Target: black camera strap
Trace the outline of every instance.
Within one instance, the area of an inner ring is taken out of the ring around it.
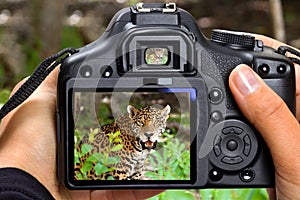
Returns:
[[[277,51],[278,53],[286,56],[286,55],[287,52],[296,56],[300,58],[300,51],[297,50],[291,47],[285,46],[280,46]],[[296,63],[296,64],[300,65],[300,59],[293,57],[291,57],[287,56],[288,58],[292,60],[292,62]]]
[[[5,117],[8,113],[14,109],[26,100],[38,87],[46,78],[50,73],[52,71],[63,62],[66,58],[75,53],[79,50],[72,48],[67,48],[49,57],[40,63],[36,69],[30,77],[15,93],[2,107],[0,110],[0,120]],[[286,56],[286,52],[292,54],[300,58],[300,51],[287,46],[280,46],[277,51],[278,53]],[[288,57],[291,61],[300,65],[300,59],[293,57]]]
[[[66,58],[75,53],[79,51],[73,48],[66,48],[55,54],[47,58],[39,64],[33,73],[26,81],[1,108],[0,111],[0,120],[7,115],[7,114],[18,106],[22,103],[31,95],[53,70],[63,62]]]

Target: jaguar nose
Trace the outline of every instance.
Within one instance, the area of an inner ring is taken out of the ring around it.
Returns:
[[[148,138],[149,138],[155,134],[152,132],[145,132],[144,135]]]

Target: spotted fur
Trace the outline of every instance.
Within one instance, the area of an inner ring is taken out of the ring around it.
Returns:
[[[90,154],[109,151],[114,145],[122,144],[122,148],[120,150],[113,152],[109,152],[109,157],[119,157],[121,161],[116,164],[110,165],[113,170],[107,173],[96,175],[94,167],[85,175],[90,180],[105,180],[110,176],[117,180],[139,180],[143,179],[142,174],[144,164],[148,154],[156,148],[156,145],[165,129],[167,120],[171,109],[169,105],[161,109],[153,106],[149,106],[138,109],[130,105],[127,108],[127,113],[117,118],[115,122],[102,126],[100,131],[94,135],[92,142],[89,134],[85,135],[80,143],[79,148],[84,144],[91,144],[93,148],[92,151],[80,159],[80,163],[75,164],[75,171],[80,171],[81,168]],[[119,132],[119,139],[112,143],[109,140],[109,135]]]

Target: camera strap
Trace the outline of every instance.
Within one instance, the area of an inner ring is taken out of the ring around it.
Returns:
[[[66,58],[75,53],[79,51],[73,48],[66,48],[55,54],[47,58],[40,63],[32,74],[26,81],[1,108],[0,111],[0,120],[5,117],[8,113],[14,109],[26,100],[38,87],[54,69],[62,63]]]
[[[294,57],[290,57],[286,55],[287,52],[296,56],[300,58],[300,51],[297,50],[291,47],[285,46],[280,46],[277,51],[280,54],[284,55],[290,59],[293,60],[291,61],[299,65],[300,65],[300,59]]]
[[[73,54],[79,51],[73,48],[67,48],[47,58],[39,64],[33,73],[29,78],[15,93],[2,107],[0,110],[0,120],[5,117],[8,113],[24,102],[38,87],[46,78],[50,73],[52,71],[58,66],[68,57]],[[285,54],[289,53],[296,56],[300,58],[300,52],[293,48],[286,46],[280,46],[277,51],[280,54],[287,56],[293,62],[300,65],[300,59],[294,57],[290,57]]]

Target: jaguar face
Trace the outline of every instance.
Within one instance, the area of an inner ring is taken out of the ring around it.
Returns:
[[[139,109],[136,108],[130,105],[127,107],[127,111],[129,115],[129,117],[133,122],[132,128],[135,135],[143,150],[147,150],[150,151],[151,149],[155,149],[158,141],[162,134],[165,130],[166,126],[166,122],[169,117],[169,114],[171,109],[169,105],[161,109],[152,106]]]

